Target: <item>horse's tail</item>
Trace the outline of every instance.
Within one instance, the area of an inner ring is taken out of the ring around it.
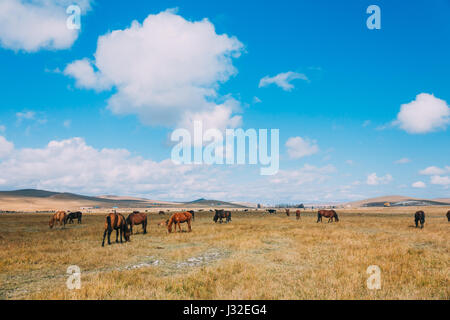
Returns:
[[[111,217],[108,215],[106,219],[107,221],[107,230],[110,232],[112,232]]]
[[[339,220],[338,214],[334,211],[335,221],[338,222]]]

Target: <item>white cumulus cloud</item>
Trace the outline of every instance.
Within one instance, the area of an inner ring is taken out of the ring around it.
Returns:
[[[70,48],[78,36],[79,30],[67,28],[67,20],[69,16],[66,12],[67,7],[74,2],[70,0],[0,0],[0,45],[6,48],[14,50],[23,50],[29,52],[33,52],[43,49],[55,50]],[[76,2],[81,9],[81,13],[85,13],[90,7],[91,0],[82,0]]]
[[[414,182],[412,185],[413,188],[426,188],[426,184],[425,183],[421,181],[416,181],[418,182]]]
[[[289,156],[293,159],[296,159],[312,155],[318,152],[319,148],[316,141],[302,138],[303,137],[292,137],[287,140],[286,145]]]
[[[446,101],[437,98],[433,95],[425,93],[418,94],[415,100],[409,103],[402,105],[400,111],[397,116],[397,120],[393,123],[409,133],[416,134],[426,133],[446,128],[450,121],[450,109],[446,102]]]
[[[378,177],[376,173],[372,173],[367,176],[367,178],[366,183],[369,185],[375,185],[386,184],[390,183],[393,179],[393,177],[389,174],[384,175],[386,176]]]
[[[268,85],[274,84],[281,88],[285,91],[291,91],[294,87],[294,85],[290,82],[297,79],[299,79],[307,81],[309,80],[307,76],[303,74],[295,72],[289,71],[287,72],[278,74],[272,77],[266,76],[260,80],[259,85],[260,89],[262,87],[270,86]]]
[[[440,175],[450,172],[450,166],[446,166],[445,168],[440,168],[435,166],[431,166],[424,169],[419,172],[422,175]]]
[[[3,136],[0,136],[0,159],[5,157],[11,153],[14,148],[14,145],[10,142],[6,140]]]
[[[207,118],[206,113],[225,115],[221,109],[226,108],[233,112],[227,97],[220,97],[217,92],[220,85],[238,72],[231,62],[240,55],[244,47],[237,38],[222,34],[217,34],[213,25],[207,18],[200,21],[188,21],[173,10],[167,10],[158,14],[149,15],[142,23],[133,21],[130,27],[122,30],[116,30],[99,37],[94,62],[84,59],[73,62],[65,68],[64,73],[75,78],[78,87],[100,90],[115,88],[116,92],[108,99],[108,108],[115,114],[136,114],[144,124],[169,126],[178,125],[188,118]],[[229,118],[219,120],[231,126],[239,121],[228,111]]]
[[[449,186],[450,184],[450,177],[448,176],[442,176],[436,175],[431,177],[431,183],[437,185]]]

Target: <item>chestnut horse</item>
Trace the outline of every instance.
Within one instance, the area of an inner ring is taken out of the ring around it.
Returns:
[[[322,217],[324,217],[329,218],[328,223],[333,222],[333,217],[337,223],[339,220],[337,213],[333,210],[319,210],[318,213],[318,218],[317,223],[320,222],[322,222]]]
[[[63,225],[63,227],[65,227],[66,221],[66,212],[64,211],[57,211],[50,219],[49,223],[49,227],[52,228],[56,224]]]
[[[424,227],[425,219],[425,215],[424,211],[417,211],[415,214],[415,227],[418,228],[418,225],[420,221],[420,228],[422,229]]]
[[[296,220],[299,220],[301,217],[301,211],[300,210],[296,210]]]
[[[450,210],[449,210],[446,215],[448,220],[449,223],[450,221]]]
[[[126,242],[130,241],[130,232],[128,228],[128,224],[125,218],[122,214],[118,214],[115,212],[107,215],[105,221],[103,240],[102,243],[102,248],[104,245],[106,234],[108,235],[108,245],[111,245],[110,236],[113,230],[116,230],[116,243],[118,243],[118,236],[120,231],[120,243],[123,243],[122,238],[123,234]]]
[[[133,229],[134,225],[137,225],[142,224],[143,232],[145,234],[147,233],[146,229],[147,225],[147,216],[145,213],[141,213],[137,211],[135,211],[129,215],[128,216],[126,220],[126,221],[128,224],[130,229],[130,233],[133,234]]]
[[[288,216],[289,218],[290,214],[290,209],[285,209],[287,217]]]
[[[168,232],[171,233],[172,231],[172,225],[175,224],[175,233],[178,225],[180,233],[181,231],[181,223],[187,223],[188,227],[188,232],[192,232],[191,225],[191,221],[192,217],[191,213],[187,212],[181,212],[177,213],[174,213],[169,220],[166,221]]]

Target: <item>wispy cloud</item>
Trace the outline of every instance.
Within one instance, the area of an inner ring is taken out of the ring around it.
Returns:
[[[266,76],[260,80],[259,84],[259,88],[268,86],[272,84],[274,84],[281,88],[285,91],[290,91],[295,88],[293,84],[291,84],[292,81],[298,79],[306,81],[309,81],[308,77],[304,74],[290,71],[288,72],[277,74],[278,75],[272,77]]]

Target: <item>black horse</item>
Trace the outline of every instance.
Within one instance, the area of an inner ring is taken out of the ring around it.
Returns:
[[[80,211],[76,212],[73,212],[69,213],[66,217],[66,223],[71,224],[72,224],[74,219],[77,219],[79,225],[80,224],[82,223],[82,212],[78,212]]]
[[[269,214],[275,214],[278,212],[274,209],[268,209],[267,212],[268,210]]]
[[[223,209],[217,210],[219,209],[215,209],[215,215],[213,219],[216,224],[219,219],[220,219],[220,223],[222,223],[224,218],[226,219],[226,223],[231,222],[231,211],[224,211]]]
[[[450,221],[450,210],[449,210],[446,215],[448,220],[449,223]]]
[[[422,229],[424,227],[425,219],[425,215],[424,211],[417,211],[415,214],[415,225],[417,229],[420,221],[420,228]]]

